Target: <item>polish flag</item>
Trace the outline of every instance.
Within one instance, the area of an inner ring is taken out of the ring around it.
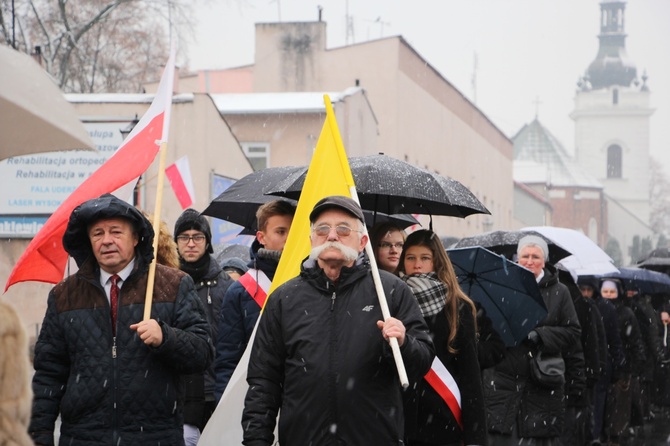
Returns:
[[[165,173],[180,204],[183,209],[189,208],[194,202],[195,196],[193,182],[189,162],[187,156],[184,156],[165,169]]]
[[[455,380],[446,367],[436,356],[429,372],[423,377],[445,402],[454,416],[461,429],[463,428],[461,409],[461,397],[460,390]]]
[[[116,152],[75,190],[64,201],[51,216],[33,239],[15,265],[5,286],[5,291],[15,283],[26,281],[36,281],[58,284],[63,278],[69,254],[63,248],[62,239],[67,227],[70,215],[77,206],[86,201],[106,193],[112,193],[132,181],[136,181],[139,176],[144,173],[154,160],[159,151],[161,143],[167,141],[169,128],[175,67],[175,50],[173,46],[152,104]]]

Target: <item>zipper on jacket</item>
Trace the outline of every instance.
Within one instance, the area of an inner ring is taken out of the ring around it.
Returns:
[[[330,311],[332,312],[334,310],[334,306],[336,297],[336,293],[334,292],[333,291],[331,298],[331,306]]]
[[[116,336],[113,337],[112,354],[112,358],[115,359],[116,359],[117,355]]]

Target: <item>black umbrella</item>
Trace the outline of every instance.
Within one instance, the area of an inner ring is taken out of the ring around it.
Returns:
[[[483,233],[468,237],[463,238],[453,245],[453,248],[459,248],[480,246],[496,253],[504,255],[508,259],[513,260],[516,253],[519,240],[528,235],[533,235],[542,238],[547,244],[549,248],[549,262],[555,264],[562,259],[572,254],[552,241],[552,240],[537,232],[528,230],[510,231],[504,231],[501,230]]]
[[[288,166],[268,168],[251,173],[240,179],[214,199],[202,213],[206,215],[221,219],[244,227],[241,234],[254,236],[257,230],[255,213],[260,205],[274,200],[281,199],[297,204],[295,200],[266,194],[269,190],[276,189],[278,184],[287,178],[295,178],[306,171],[305,167]],[[377,223],[388,221],[403,229],[419,223],[411,214],[404,214],[390,215],[383,213],[364,209],[366,225],[370,227]]]
[[[478,246],[466,248],[448,249],[447,253],[453,265],[462,289],[470,298],[482,305],[491,319],[494,327],[508,347],[518,345],[538,323],[546,317],[547,310],[532,272],[496,253]]]
[[[231,258],[238,258],[242,260],[246,263],[250,261],[250,247],[246,245],[236,244],[222,244],[214,247],[214,253],[213,255],[218,263],[221,264],[223,260]]]
[[[359,199],[362,208],[388,214],[416,214],[454,216],[463,218],[474,213],[490,214],[483,204],[464,186],[460,182],[385,155],[372,155],[348,158]],[[294,173],[281,182],[271,194],[295,199],[299,198],[306,175],[306,170],[302,174]]]
[[[293,173],[304,170],[303,167],[288,166],[263,169],[249,174],[238,180],[212,201],[202,214],[214,217],[237,224],[244,227],[255,231],[256,221],[255,214],[259,206],[270,201],[276,200],[280,197],[266,195],[277,183]],[[293,202],[295,200],[286,200]]]
[[[618,273],[612,273],[600,276],[597,278],[617,278],[621,280],[626,289],[634,290],[638,290],[643,294],[670,294],[670,276],[660,272],[648,269],[630,267],[628,268],[620,267]]]
[[[670,274],[670,250],[667,248],[657,248],[652,251],[647,258],[635,265],[641,268],[655,271],[667,274]]]

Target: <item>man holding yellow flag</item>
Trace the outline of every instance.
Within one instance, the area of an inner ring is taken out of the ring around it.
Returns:
[[[273,443],[276,417],[279,411],[279,440],[281,444],[402,444],[404,435],[401,387],[388,340],[396,337],[410,380],[418,379],[429,370],[435,352],[417,303],[410,289],[394,275],[381,271],[380,276],[391,316],[384,321],[371,271],[363,253],[368,237],[365,231],[363,211],[353,199],[343,196],[330,196],[318,201],[310,214],[312,248],[308,258],[302,265],[300,275],[279,287],[269,297],[258,327],[250,358],[247,379],[249,385],[242,420],[245,445],[269,445]]]

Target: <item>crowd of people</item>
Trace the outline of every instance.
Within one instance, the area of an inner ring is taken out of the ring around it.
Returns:
[[[108,194],[81,204],[72,212],[62,244],[80,268],[50,291],[45,318],[35,347],[32,392],[24,379],[26,362],[14,382],[13,417],[0,403],[0,444],[53,445],[55,433],[65,445],[196,445],[245,351],[251,342],[242,424],[244,445],[299,444],[403,444],[413,446],[442,445],[617,445],[627,436],[637,436],[645,423],[670,404],[670,352],[668,331],[670,304],[657,302],[613,277],[574,277],[550,264],[546,240],[531,234],[518,241],[516,261],[533,274],[548,313],[519,344],[506,346],[482,307],[463,292],[444,245],[434,231],[422,229],[409,233],[391,223],[379,223],[367,231],[362,208],[349,197],[331,196],[320,200],[309,214],[311,251],[300,267],[300,274],[268,293],[291,227],[296,206],[279,198],[258,208],[256,237],[247,264],[236,258],[219,264],[213,255],[212,233],[206,218],[192,208],[182,212],[172,232],[162,223],[158,237],[157,263],[152,264],[154,231],[148,217],[126,203]],[[26,341],[9,322],[16,316],[0,305],[0,341],[18,335],[21,349]],[[534,371],[540,358],[549,358],[561,371],[550,380],[539,379]],[[409,385],[403,387],[392,345],[396,342]],[[373,274],[364,248],[370,242],[380,274]],[[153,283],[149,318],[145,311],[145,289]],[[2,376],[10,374],[0,354]],[[377,299],[380,288],[387,299],[384,305]]]

